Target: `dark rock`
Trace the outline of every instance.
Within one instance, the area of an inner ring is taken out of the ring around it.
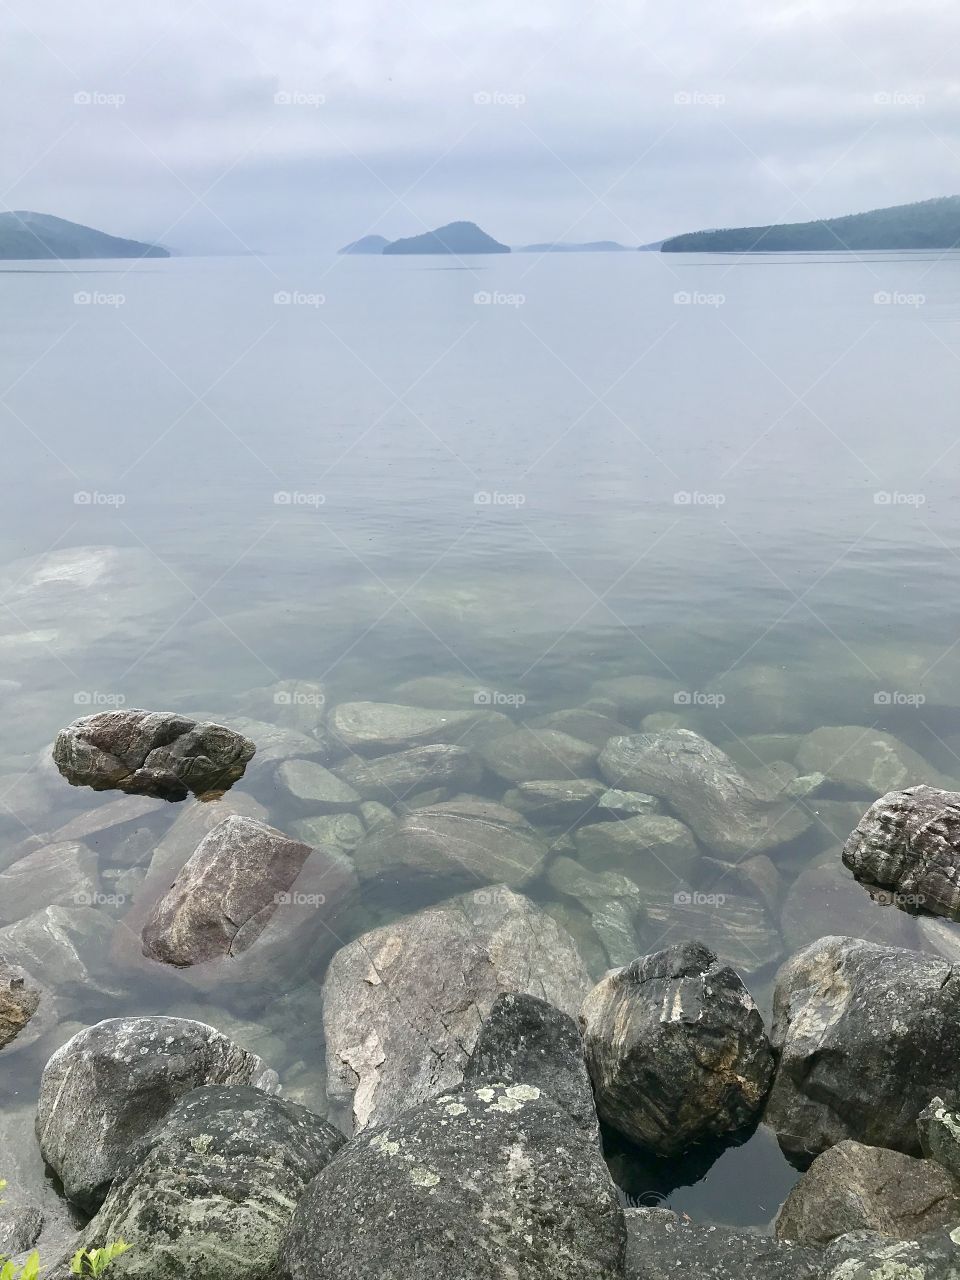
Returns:
[[[819,1155],[790,1193],[777,1215],[776,1232],[779,1239],[824,1244],[848,1232],[866,1230],[903,1239],[912,1239],[960,1220],[960,1201],[954,1183],[946,1171],[933,1161],[915,1158],[901,1153],[845,1140]]]
[[[9,1205],[0,1201],[0,1262],[14,1255],[31,1250],[38,1240],[44,1224],[43,1212],[34,1207],[25,1205]]]
[[[935,1097],[921,1113],[918,1122],[918,1133],[923,1154],[946,1169],[954,1179],[960,1180],[960,1116],[954,1106],[948,1106],[941,1097]]]
[[[366,934],[337,952],[330,964],[322,991],[329,1095],[333,1101],[351,1108],[355,1129],[386,1122],[407,1107],[446,1088],[459,1086],[485,1017],[501,993],[514,990],[539,996],[567,1013],[575,1013],[590,983],[572,939],[528,900],[501,885],[469,893]]]
[[[628,1237],[626,1268],[626,1280],[717,1280],[827,1280],[821,1271],[824,1254],[823,1249],[777,1241],[768,1236],[736,1231],[721,1226],[696,1224],[664,1209],[626,1209],[625,1214]]]
[[[114,789],[169,800],[183,800],[191,790],[197,794],[226,790],[243,775],[247,763],[257,750],[253,742],[223,726],[168,713],[132,709],[102,712],[79,720],[60,732],[54,745],[53,758],[63,776],[74,786],[89,786],[96,790]]]
[[[568,1112],[534,1085],[497,1082],[452,1090],[400,1114],[388,1125],[350,1141],[310,1185],[295,1211],[283,1258],[291,1280],[445,1280],[468,1275],[473,1280],[623,1280],[625,1240],[623,1214],[596,1142],[573,1123]]]
[[[343,1136],[325,1121],[303,1107],[248,1087],[198,1087],[177,1101],[156,1128],[130,1145],[105,1202],[75,1247],[96,1249],[120,1238],[131,1248],[110,1265],[111,1278],[135,1277],[142,1280],[264,1280],[279,1275],[280,1252],[293,1209],[311,1179],[325,1167],[344,1142]],[[70,1273],[67,1256],[52,1271],[50,1280],[66,1280]]]
[[[98,1209],[130,1145],[159,1123],[181,1095],[202,1084],[249,1084],[270,1094],[278,1089],[277,1076],[258,1058],[207,1025],[170,1016],[108,1019],[77,1034],[52,1056],[42,1074],[36,1131],[44,1158],[62,1180],[65,1196],[90,1213]]]
[[[20,968],[0,963],[0,1050],[11,1042],[21,1033],[40,1005],[41,993],[27,973]],[[0,1247],[0,1257],[5,1252]]]
[[[301,872],[311,847],[286,837],[282,832],[249,818],[229,817],[205,836],[164,898],[156,905],[143,930],[143,953],[153,959],[180,966],[194,965],[218,956],[239,954],[254,943]]]
[[[767,1093],[773,1073],[773,1061],[761,1015],[739,977],[702,944],[689,942],[643,957],[603,978],[586,999],[579,1015],[600,1118],[641,1145],[662,1155],[675,1155],[702,1138],[721,1135],[744,1126],[756,1115]]]
[[[355,756],[342,763],[334,772],[365,800],[392,805],[397,804],[426,789],[441,786],[469,792],[479,786],[482,776],[482,767],[471,752],[459,746],[444,743],[416,747],[371,759]]]
[[[776,980],[772,1041],[779,1063],[765,1116],[787,1154],[799,1158],[811,1157],[846,1138],[919,1156],[917,1120],[930,1098],[954,1087],[960,1044],[960,972],[938,958],[851,938],[826,937],[804,949],[785,963]]]

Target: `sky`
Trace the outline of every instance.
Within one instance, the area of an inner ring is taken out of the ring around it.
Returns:
[[[656,4],[632,0],[269,0],[94,0],[4,0],[0,8],[3,71],[0,77],[2,208],[38,210],[189,252],[325,252],[366,233],[407,236],[458,218],[474,220],[503,242],[611,239],[634,245],[705,227],[800,221],[960,192],[960,6],[946,0],[690,0]]]

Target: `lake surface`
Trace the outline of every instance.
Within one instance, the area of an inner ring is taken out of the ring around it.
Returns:
[[[960,254],[730,258],[626,253],[481,258],[177,259],[136,263],[10,264],[0,273],[0,437],[3,447],[0,523],[0,871],[21,843],[117,798],[73,790],[38,762],[59,728],[92,709],[122,705],[237,715],[246,693],[291,677],[324,682],[328,705],[352,699],[402,701],[396,686],[426,676],[450,676],[520,722],[605,697],[610,713],[636,730],[649,712],[611,704],[602,682],[638,674],[669,678],[675,695],[653,715],[697,730],[751,768],[790,758],[802,735],[828,724],[892,733],[947,779],[960,779],[959,504]],[[126,1011],[202,1015],[264,1054],[300,1100],[321,1106],[323,1075],[315,971],[301,975],[313,1001],[206,992],[113,955],[110,984],[62,992],[61,1030],[3,1054],[0,1105],[25,1125],[45,1056],[81,1023]],[[778,855],[779,903],[767,904],[772,930],[785,932],[784,953],[828,931],[933,948],[930,934],[845,881],[838,847],[878,790],[833,779],[827,769],[808,834]],[[710,1167],[651,1172],[627,1152],[610,1156],[625,1192],[719,1221],[766,1224],[795,1175],[764,1130]],[[168,806],[89,840],[102,858],[104,900],[88,906],[109,937],[132,896],[140,869],[184,806]],[[281,828],[295,819],[263,766],[233,790],[257,798]],[[757,963],[745,980],[766,1011],[775,964]],[[704,863],[696,890],[742,892],[723,871]],[[652,941],[675,941],[691,928],[682,903]],[[400,884],[378,920],[411,904]],[[559,897],[544,880],[529,892],[546,905]],[[762,748],[754,734],[795,735]],[[718,906],[711,946],[726,928]]]

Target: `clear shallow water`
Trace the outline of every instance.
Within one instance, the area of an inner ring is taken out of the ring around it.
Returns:
[[[112,799],[66,789],[52,792],[50,821],[21,805],[15,787],[61,726],[94,705],[168,706],[227,715],[243,692],[292,676],[326,681],[330,700],[392,698],[399,682],[444,673],[524,703],[508,710],[518,721],[587,701],[602,678],[648,673],[674,680],[682,721],[732,749],[748,735],[837,724],[889,730],[952,778],[960,777],[957,476],[960,369],[960,255],[734,259],[644,254],[469,259],[191,259],[0,272],[0,438],[3,442],[0,588],[0,779],[9,809],[1,849]],[[145,1011],[204,1012],[225,1029],[256,1021],[267,1057],[315,1102],[322,1079],[316,1001],[257,1014],[257,993],[195,996],[171,977],[118,965],[115,993],[66,998],[66,1021]],[[700,1218],[766,1223],[771,1180],[793,1176],[763,1137],[723,1157],[698,1187],[676,1189],[668,1201]],[[818,884],[793,908],[809,938],[830,930],[886,937],[891,915],[861,894],[848,927],[844,896]],[[838,849],[848,812],[826,808],[807,836],[778,861],[786,890],[813,861]],[[120,549],[103,577],[88,557],[74,582],[38,581],[25,558],[86,546]],[[5,1056],[0,1102],[31,1103],[48,1042]],[[237,788],[266,804],[279,827],[293,819],[265,773]],[[158,840],[178,814],[175,806],[144,819],[145,843]],[[772,969],[761,967],[748,984],[766,1007]],[[623,1185],[642,1197],[635,1165]],[[398,885],[393,910],[413,903]],[[118,914],[102,905],[105,933]]]

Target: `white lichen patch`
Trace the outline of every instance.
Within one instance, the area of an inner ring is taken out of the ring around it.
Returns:
[[[429,1189],[439,1184],[440,1178],[438,1174],[424,1166],[416,1166],[409,1170],[409,1176],[411,1183],[415,1186]]]
[[[506,1092],[507,1097],[521,1102],[534,1101],[540,1098],[541,1094],[539,1088],[535,1086],[524,1084],[518,1084],[507,1087]]]
[[[398,1155],[401,1149],[399,1142],[389,1139],[389,1131],[385,1131],[379,1134],[371,1140],[371,1147],[387,1155]]]
[[[213,1136],[208,1134],[203,1134],[191,1139],[190,1144],[196,1154],[204,1154],[208,1152],[213,1141]]]
[[[448,1116],[459,1116],[465,1114],[467,1111],[467,1107],[461,1103],[457,1102],[451,1102],[443,1108]]]
[[[476,1090],[475,1092],[478,1099],[485,1102],[492,1102],[496,1095],[496,1091],[494,1087],[485,1086]]]

